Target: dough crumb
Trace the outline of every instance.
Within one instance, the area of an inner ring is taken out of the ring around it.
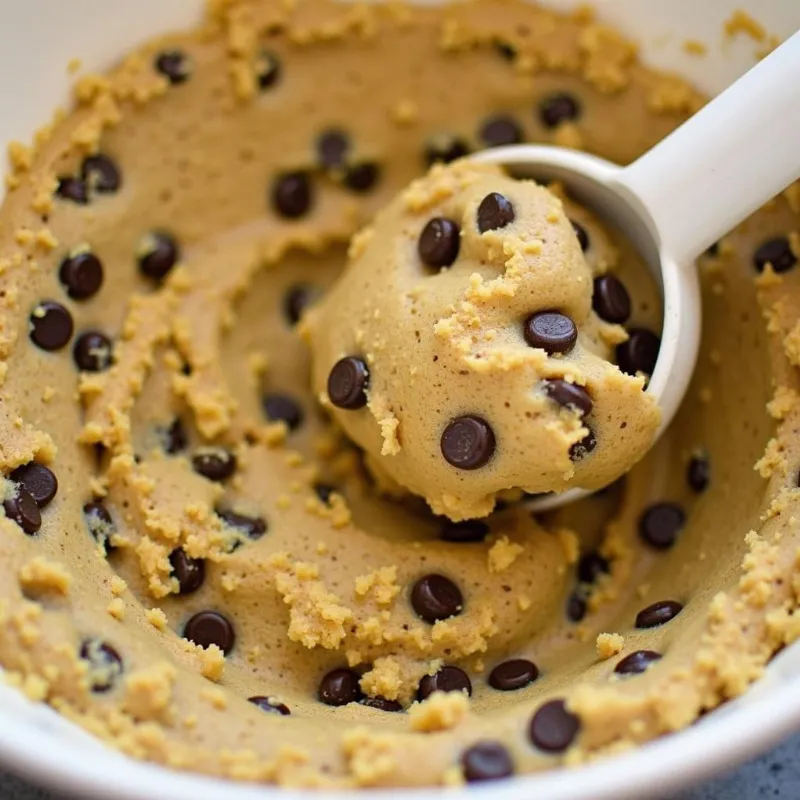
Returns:
[[[158,630],[163,632],[168,629],[168,620],[163,610],[157,607],[153,607],[145,611],[145,617],[152,626]]]
[[[203,649],[200,655],[201,665],[201,672],[203,676],[210,680],[217,682],[222,679],[225,663],[225,656],[222,650],[216,644],[212,644],[207,648]]]
[[[432,732],[448,730],[456,727],[466,719],[469,713],[470,705],[469,699],[464,692],[447,692],[435,691],[425,701],[413,705],[408,711],[411,729],[422,732]]]
[[[397,767],[397,762],[393,752],[394,737],[381,733],[376,733],[374,729],[365,727],[357,727],[345,732],[342,738],[342,748],[349,770],[358,785],[365,786],[377,785],[385,778],[391,775]]]
[[[766,31],[764,26],[743,10],[737,9],[733,13],[724,23],[724,32],[727,37],[732,38],[741,33],[748,36],[756,42],[763,42],[766,36]]]
[[[117,597],[110,601],[106,609],[108,614],[119,621],[123,620],[125,616],[125,607],[124,602],[121,598]]]
[[[516,543],[512,543],[507,536],[503,536],[492,545],[487,555],[489,573],[497,574],[502,572],[509,568],[520,554],[524,551],[524,547]]]
[[[166,662],[159,662],[129,674],[124,681],[124,690],[123,707],[135,719],[141,721],[159,721],[170,725],[172,715],[170,709],[174,682],[177,676],[177,672],[174,666]]]
[[[598,657],[604,660],[619,654],[623,649],[625,640],[622,635],[615,633],[601,633],[597,636],[596,645],[596,649]]]
[[[683,51],[688,54],[694,56],[704,56],[707,54],[708,50],[707,46],[701,41],[693,39],[687,39],[682,46]]]
[[[50,561],[43,557],[35,557],[21,567],[19,573],[20,586],[25,596],[34,599],[47,595],[54,595],[67,596],[69,592],[72,580],[72,576],[64,566],[57,562]]]

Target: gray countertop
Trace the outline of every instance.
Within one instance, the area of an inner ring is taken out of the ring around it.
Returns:
[[[681,794],[676,800],[760,800],[764,798],[782,798],[786,800],[795,800],[800,797],[800,735],[796,735],[774,751],[730,773]],[[34,788],[14,777],[0,773],[0,800],[58,800],[57,796]],[[659,800],[662,796],[643,787],[642,800]],[[722,740],[719,746],[724,747]]]

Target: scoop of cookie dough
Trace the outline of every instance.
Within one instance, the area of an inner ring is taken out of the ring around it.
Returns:
[[[531,493],[560,492],[572,487],[601,488],[626,472],[650,447],[659,423],[659,408],[645,389],[645,375],[624,373],[615,362],[628,335],[621,325],[630,315],[631,299],[625,286],[608,271],[614,248],[606,242],[607,257],[590,264],[582,250],[586,230],[572,224],[566,202],[536,182],[511,179],[497,167],[462,162],[435,168],[394,200],[352,243],[347,271],[321,304],[309,313],[304,323],[314,358],[314,385],[319,397],[350,438],[365,450],[368,467],[384,490],[405,490],[424,497],[434,511],[456,520],[487,515],[502,492],[515,489]]]

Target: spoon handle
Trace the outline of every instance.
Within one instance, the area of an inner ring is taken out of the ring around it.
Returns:
[[[646,218],[649,214],[662,251],[667,252],[679,263],[689,263],[724,234],[800,176],[800,35],[799,31],[656,146],[613,178],[611,183],[622,189],[628,200],[638,201]]]

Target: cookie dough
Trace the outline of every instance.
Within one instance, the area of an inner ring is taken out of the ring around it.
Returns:
[[[298,324],[342,272],[352,235],[434,161],[451,161],[475,148],[519,139],[579,146],[624,164],[654,144],[704,102],[684,81],[638,63],[635,46],[583,10],[566,16],[510,0],[482,0],[440,8],[260,0],[214,0],[199,30],[165,36],[124,57],[109,74],[78,77],[73,107],[40,130],[33,145],[11,144],[7,196],[0,211],[0,441],[4,516],[0,514],[0,658],[4,680],[137,759],[244,780],[333,787],[456,784],[578,763],[673,732],[746,689],[780,648],[797,638],[800,390],[800,273],[797,269],[800,189],[793,187],[701,257],[705,336],[694,381],[671,428],[622,480],[577,505],[534,518],[514,501],[484,519],[455,522],[435,515],[415,496],[389,497],[364,468],[362,454],[319,406]],[[636,263],[621,253],[611,272],[628,287],[633,305],[618,360],[638,369],[657,347],[658,297],[627,269]],[[587,260],[606,234],[592,218],[569,206],[588,238]]]
[[[572,209],[546,188],[505,176],[498,167],[458,162],[452,166],[435,166],[429,175],[415,182],[354,237],[345,274],[304,320],[313,358],[313,382],[322,404],[366,454],[366,463],[380,485],[424,497],[434,512],[458,520],[487,516],[500,495],[515,489],[533,493],[605,487],[630,469],[650,447],[659,422],[659,406],[644,390],[645,374],[626,375],[615,363],[617,349],[630,339],[621,324],[629,320],[633,304],[626,286],[611,272],[620,251],[594,220],[592,241],[581,223],[571,221]],[[650,279],[646,269],[637,259],[628,268],[640,284]]]

